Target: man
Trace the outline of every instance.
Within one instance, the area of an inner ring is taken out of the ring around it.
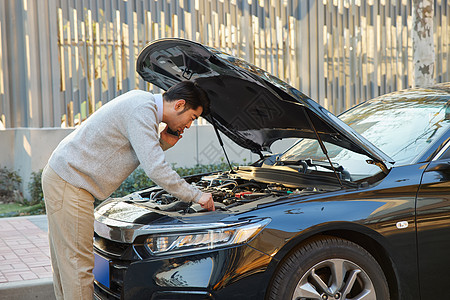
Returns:
[[[209,100],[205,92],[194,83],[189,81],[184,81],[174,86],[162,95],[154,95],[144,91],[134,90],[120,96],[101,107],[80,126],[63,140],[53,152],[43,172],[42,182],[49,227],[49,240],[52,263],[54,288],[57,299],[93,299],[93,277],[92,270],[94,266],[93,244],[94,198],[105,199],[140,165],[154,182],[181,200],[197,202],[204,208],[214,211],[214,204],[211,194],[203,193],[180,178],[165,160],[163,151],[176,144],[184,132],[199,116],[208,112]],[[168,124],[158,138],[158,130],[160,121]],[[178,134],[169,134],[169,129]]]

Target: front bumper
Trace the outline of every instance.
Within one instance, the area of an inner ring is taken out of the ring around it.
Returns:
[[[161,291],[150,294],[144,299],[159,300],[174,300],[178,299],[203,300],[215,299],[209,292],[197,291],[182,290],[178,291]],[[108,290],[101,286],[96,283],[94,291],[94,299],[97,300],[113,300],[120,299],[120,297],[115,296],[111,294]]]
[[[265,270],[270,261],[271,257],[246,245],[242,245],[238,247],[218,249],[201,253],[193,253],[183,255],[160,257],[151,257],[130,262],[125,261],[112,256],[108,257],[105,252],[95,248],[96,254],[100,254],[109,261],[109,281],[101,283],[97,280],[101,274],[96,274],[95,287],[95,299],[223,299],[233,297],[240,299],[262,299],[271,276]],[[142,256],[145,249],[130,245],[130,249],[125,252],[135,251],[136,256]]]

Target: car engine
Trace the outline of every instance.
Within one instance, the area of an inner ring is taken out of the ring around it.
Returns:
[[[287,187],[281,184],[245,179],[231,171],[227,172],[216,173],[211,175],[203,176],[198,180],[188,181],[205,193],[211,193],[215,204],[216,210],[228,210],[233,207],[265,198],[288,196],[292,194],[307,194],[320,192],[314,188],[305,188],[301,189],[297,188]],[[199,204],[194,204],[182,201],[167,192],[159,187],[153,187],[129,195],[124,197],[124,201],[138,202],[146,206],[165,211],[172,211],[190,213],[205,211]]]

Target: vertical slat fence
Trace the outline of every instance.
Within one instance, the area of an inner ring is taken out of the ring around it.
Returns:
[[[135,60],[140,50],[150,41],[166,37],[181,37],[199,42],[238,56],[266,70],[310,96],[332,112],[337,114],[365,100],[381,94],[412,86],[412,43],[411,39],[412,13],[411,1],[401,0],[149,0],[43,0],[38,3],[32,0],[14,1],[0,0],[0,128],[77,126],[103,104],[121,93],[137,88],[160,92],[157,88],[140,80],[135,71]],[[435,78],[437,82],[450,82],[450,5],[448,0],[434,0],[434,39],[436,54]]]

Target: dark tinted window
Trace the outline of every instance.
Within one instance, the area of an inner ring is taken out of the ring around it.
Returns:
[[[444,153],[444,154],[439,157],[440,160],[446,160],[450,159],[450,146]]]
[[[387,95],[368,101],[357,107],[341,115],[339,118],[345,122],[395,161],[396,165],[408,163],[412,162],[414,158],[421,154],[449,129],[450,123],[450,96],[444,92],[430,91],[422,91],[408,92],[400,92]]]
[[[443,92],[423,91],[399,92],[379,97],[364,103],[342,114],[338,117],[394,160],[396,166],[410,163],[424,152],[450,128],[450,95]],[[354,179],[364,178],[380,171],[378,167],[367,163],[368,157],[351,151],[332,144],[325,143],[330,159],[348,170]],[[317,141],[309,139],[302,139],[280,157],[281,161],[295,161],[309,159],[321,161],[327,161]],[[450,152],[444,154],[450,156]]]

